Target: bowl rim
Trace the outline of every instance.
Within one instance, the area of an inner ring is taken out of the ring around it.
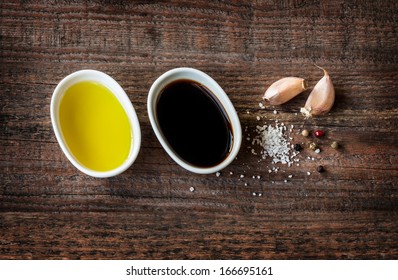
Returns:
[[[155,80],[150,89],[148,94],[147,105],[148,116],[153,130],[158,140],[169,156],[179,165],[185,169],[194,173],[201,174],[208,174],[217,172],[223,169],[231,163],[236,157],[240,149],[242,138],[242,131],[240,121],[237,113],[231,101],[228,96],[218,83],[211,77],[207,74],[195,68],[183,67],[172,69],[164,73]],[[216,97],[224,108],[228,116],[231,123],[233,138],[231,150],[227,157],[217,165],[208,167],[202,167],[194,165],[180,158],[174,150],[170,147],[161,130],[158,123],[156,113],[156,106],[159,95],[164,87],[177,80],[191,80],[201,84],[208,88],[212,94]]]
[[[57,141],[68,160],[80,171],[90,176],[100,178],[105,178],[115,176],[127,170],[134,162],[138,156],[141,144],[141,131],[139,121],[135,110],[128,96],[119,83],[110,76],[103,72],[96,70],[88,69],[84,69],[72,73],[63,78],[57,85],[52,94],[50,108],[51,122]],[[108,88],[117,99],[125,111],[129,120],[131,126],[133,139],[129,154],[126,160],[119,167],[106,171],[98,171],[88,168],[80,163],[69,149],[63,136],[59,120],[59,106],[63,96],[69,87],[81,81],[92,81],[97,82]]]

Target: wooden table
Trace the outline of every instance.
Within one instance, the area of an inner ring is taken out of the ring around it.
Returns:
[[[6,259],[398,259],[398,1],[108,1],[19,1],[1,1],[0,37],[0,258]],[[226,91],[238,112],[244,132],[242,146],[237,159],[218,176],[193,174],[181,168],[162,149],[150,125],[146,108],[147,93],[154,80],[165,71],[178,67],[194,67],[211,75]],[[121,175],[106,179],[97,179],[84,175],[71,165],[60,149],[51,126],[49,107],[53,89],[63,77],[79,69],[97,69],[109,74],[121,84],[137,111],[142,131],[141,151],[134,165]],[[336,103],[329,115],[308,120],[297,113],[306,100],[309,90],[282,106],[259,108],[264,91],[272,82],[288,75],[307,78],[312,88],[323,74],[313,63],[328,69],[336,88]],[[294,124],[291,143],[308,143],[314,140],[297,134],[302,129],[323,129],[327,135],[318,141],[323,150],[319,155],[306,148],[298,157],[300,166],[271,165],[271,159],[252,154],[250,140],[257,125],[275,125],[275,119],[289,127]],[[328,145],[335,140],[342,144],[340,149],[334,150]],[[316,172],[317,165],[323,165],[327,172],[320,174]],[[267,171],[279,166],[279,173]]]

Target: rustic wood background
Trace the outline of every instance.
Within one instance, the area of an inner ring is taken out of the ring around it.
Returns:
[[[0,42],[0,254],[1,259],[350,259],[398,259],[398,1],[388,1],[200,1],[69,1],[1,1]],[[308,141],[295,134],[300,128],[321,128],[327,132],[322,153],[317,156],[306,149],[300,156],[300,166],[281,167],[281,172],[268,174],[270,160],[261,161],[248,150],[249,141],[244,141],[238,158],[218,176],[190,174],[172,161],[161,147],[150,126],[146,108],[147,93],[154,80],[165,71],[180,66],[194,67],[211,75],[225,89],[238,112],[246,138],[258,124],[271,123],[276,119],[288,125],[295,124],[294,141]],[[134,165],[123,174],[110,179],[95,179],[82,174],[69,163],[57,143],[51,126],[49,108],[52,92],[61,79],[74,71],[87,68],[101,70],[115,78],[125,90],[138,113],[143,135],[141,151]],[[335,84],[337,99],[330,115],[309,120],[295,114],[305,102],[308,92],[279,107],[258,108],[263,92],[274,80],[291,75],[307,78],[312,86],[323,76],[314,63],[326,68]],[[338,140],[343,147],[336,151],[328,147],[331,140]],[[318,164],[323,164],[328,171],[322,175],[314,171]],[[251,178],[261,174],[261,180]],[[263,196],[252,196],[255,191]]]

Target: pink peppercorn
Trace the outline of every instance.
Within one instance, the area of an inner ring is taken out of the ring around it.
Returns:
[[[315,136],[318,137],[323,137],[325,133],[323,132],[325,131],[320,130],[316,130],[314,133]]]

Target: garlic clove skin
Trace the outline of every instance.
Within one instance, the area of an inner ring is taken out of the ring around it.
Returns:
[[[306,80],[301,78],[295,77],[285,77],[273,83],[266,91],[262,98],[269,101],[271,105],[280,105],[290,100],[297,95],[307,89],[307,84]]]
[[[335,90],[333,84],[329,75],[327,71],[321,67],[317,66],[319,68],[324,71],[324,75],[322,79],[318,81],[318,82],[313,89],[310,94],[306,102],[304,107],[300,109],[300,112],[307,117],[317,116],[320,115],[324,115],[330,111],[334,103],[335,99]]]

